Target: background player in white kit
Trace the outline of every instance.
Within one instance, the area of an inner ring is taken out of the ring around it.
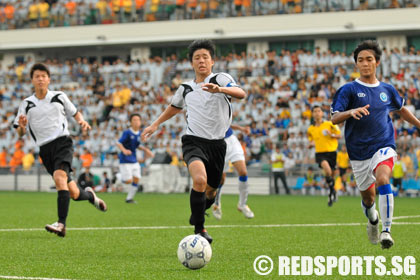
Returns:
[[[395,111],[400,114],[401,118],[420,128],[420,121],[404,106],[404,101],[395,88],[391,85],[378,81],[376,77],[376,69],[380,62],[381,50],[378,44],[374,41],[365,41],[358,45],[354,52],[354,59],[360,74],[360,78],[341,87],[335,95],[331,108],[332,117],[331,121],[336,124],[346,121],[345,128],[345,136],[347,148],[356,182],[362,197],[362,207],[368,219],[367,231],[369,240],[373,244],[380,242],[383,249],[387,249],[393,246],[394,242],[391,236],[391,228],[394,206],[394,200],[390,181],[393,165],[396,158],[394,132],[393,123],[388,113]],[[376,187],[379,193],[379,210],[382,221],[382,231],[379,236],[379,216],[375,205]]]
[[[132,114],[130,117],[130,128],[124,131],[121,137],[118,141],[116,145],[120,150],[119,158],[120,162],[119,167],[121,176],[121,180],[125,186],[125,189],[128,189],[128,193],[126,199],[126,203],[135,203],[134,198],[135,194],[137,193],[139,181],[141,177],[141,167],[137,159],[136,154],[136,149],[142,150],[145,154],[146,157],[153,157],[153,153],[146,147],[140,146],[140,136],[141,118],[139,114]]]
[[[98,198],[91,187],[83,189],[77,186],[76,182],[71,178],[73,153],[73,142],[69,135],[67,116],[72,116],[84,131],[91,129],[90,125],[85,121],[82,114],[77,109],[64,92],[58,91],[51,91],[48,89],[50,82],[50,71],[44,64],[38,63],[33,65],[30,71],[30,76],[34,90],[34,94],[24,99],[21,104],[13,125],[17,130],[19,137],[22,137],[28,129],[32,139],[40,148],[39,154],[45,167],[54,180],[57,192],[57,203],[58,221],[52,224],[46,224],[45,229],[50,232],[56,234],[61,237],[65,237],[66,233],[66,221],[69,209],[70,198],[76,201],[80,201],[87,200],[91,203],[98,209],[102,211],[107,211],[107,206],[104,201]]]
[[[233,134],[233,130],[239,130],[245,134],[250,134],[250,128],[232,124],[226,133],[225,137],[225,141],[227,145],[225,160],[224,171],[221,183],[217,193],[215,202],[212,208],[213,215],[216,219],[220,220],[222,218],[221,197],[221,191],[225,181],[226,173],[229,169],[229,161],[233,165],[239,177],[238,187],[239,191],[239,200],[238,204],[237,209],[243,213],[246,218],[254,218],[254,214],[247,204],[248,192],[248,175],[245,161],[245,157],[243,149],[237,137]]]

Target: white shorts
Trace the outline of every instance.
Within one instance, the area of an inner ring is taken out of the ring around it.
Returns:
[[[360,161],[352,160],[351,163],[356,183],[360,191],[365,191],[376,181],[376,177],[375,177],[373,172],[377,165],[382,162],[392,157],[395,163],[397,155],[394,149],[390,147],[385,147],[387,148],[382,148],[375,153],[372,158],[365,160]]]
[[[124,182],[128,181],[133,179],[133,177],[140,178],[141,178],[141,168],[139,163],[120,163],[119,168],[121,175],[121,180]]]
[[[232,135],[225,139],[226,144],[227,144],[225,160],[224,169],[223,171],[226,172],[229,170],[229,162],[233,163],[241,160],[245,160],[243,149],[239,141],[236,136],[232,134]]]

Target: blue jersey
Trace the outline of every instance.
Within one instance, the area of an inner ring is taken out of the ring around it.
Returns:
[[[356,80],[341,87],[335,94],[331,108],[332,114],[362,107],[369,104],[368,110],[370,114],[357,120],[352,117],[346,120],[345,129],[345,136],[348,153],[351,160],[363,160],[370,159],[380,148],[391,147],[395,150],[394,128],[389,113],[402,108],[404,101],[393,86],[385,83],[379,82],[375,84],[367,84],[360,81]]]
[[[233,133],[233,130],[230,126],[226,133],[224,138],[226,138],[230,137]]]
[[[123,145],[125,149],[127,149],[131,151],[131,155],[125,155],[121,152],[119,153],[119,157],[120,163],[136,163],[137,161],[136,154],[136,150],[140,144],[140,135],[141,135],[140,131],[137,133],[135,133],[130,129],[124,131],[121,137],[118,141],[119,143]]]

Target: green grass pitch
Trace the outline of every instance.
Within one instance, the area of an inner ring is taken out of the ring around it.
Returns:
[[[223,219],[217,222],[212,216],[205,218],[209,233],[214,237],[212,261],[205,267],[195,271],[189,270],[181,265],[176,256],[177,247],[180,240],[194,230],[188,226],[189,210],[189,196],[185,194],[137,194],[136,199],[139,204],[125,204],[123,194],[99,194],[108,203],[109,211],[103,214],[87,202],[71,202],[67,226],[67,237],[60,238],[43,230],[44,224],[56,222],[56,193],[44,193],[0,192],[0,279],[4,276],[36,277],[72,279],[280,279],[378,279],[378,276],[354,276],[340,277],[335,270],[333,276],[279,276],[275,265],[271,275],[261,276],[254,272],[253,261],[260,255],[270,256],[276,265],[277,256],[384,256],[389,259],[393,256],[415,256],[417,264],[417,276],[386,276],[382,279],[420,279],[420,217],[411,217],[395,220],[392,230],[395,246],[389,250],[382,250],[379,245],[375,246],[368,243],[365,226],[366,219],[363,215],[359,197],[340,197],[338,202],[329,209],[326,197],[294,196],[250,196],[248,202],[255,214],[255,219],[247,220],[236,209],[238,195],[224,195],[222,199]],[[394,216],[420,216],[420,199],[396,197]],[[154,227],[167,227],[165,228],[119,229],[118,227]],[[306,226],[306,224],[337,224],[342,225],[328,226]],[[279,225],[290,224],[290,226],[262,227],[248,225]],[[8,231],[4,229],[32,229],[34,230]],[[292,226],[297,223],[303,226]]]

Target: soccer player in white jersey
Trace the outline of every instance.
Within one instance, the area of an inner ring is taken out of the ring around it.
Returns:
[[[138,149],[144,151],[146,157],[153,157],[153,153],[146,147],[140,146],[140,134],[141,118],[139,114],[132,114],[130,117],[130,128],[124,131],[122,135],[118,141],[116,145],[120,150],[119,159],[120,163],[119,166],[121,177],[122,182],[126,185],[125,189],[128,189],[128,193],[126,199],[126,203],[136,203],[134,197],[137,192],[138,188],[138,184],[141,177],[141,168],[136,156],[136,150]]]
[[[215,202],[212,208],[213,215],[216,219],[220,220],[222,218],[221,199],[221,192],[223,185],[225,181],[226,173],[229,169],[229,162],[231,162],[237,172],[239,176],[239,181],[238,185],[239,191],[239,200],[238,204],[237,209],[244,214],[245,217],[250,219],[254,218],[254,214],[247,204],[248,192],[248,175],[245,161],[245,157],[243,149],[238,139],[233,133],[233,129],[238,130],[246,134],[250,134],[250,128],[232,124],[226,133],[225,137],[225,141],[227,145],[225,160],[224,171],[222,179],[217,193]]]
[[[195,73],[195,80],[181,84],[172,99],[171,104],[149,127],[145,128],[142,134],[142,140],[145,141],[158,129],[159,125],[174,116],[185,108],[187,124],[186,132],[182,139],[182,145],[183,157],[193,181],[193,186],[190,196],[190,202],[191,214],[189,222],[195,227],[194,232],[201,235],[211,243],[212,239],[204,227],[204,220],[205,210],[211,207],[214,202],[218,187],[222,177],[226,151],[226,143],[224,139],[225,134],[231,124],[232,110],[230,101],[231,97],[242,99],[246,94],[235,82],[231,76],[225,73],[211,73],[214,62],[215,48],[213,42],[209,40],[196,40],[189,45],[188,52],[189,58]]]
[[[420,121],[404,106],[404,101],[393,86],[376,80],[376,69],[380,62],[381,51],[379,45],[374,41],[364,41],[358,45],[354,52],[354,59],[360,74],[360,78],[341,87],[334,97],[331,108],[332,122],[336,124],[346,121],[345,128],[345,134],[346,144],[356,182],[361,194],[363,210],[368,219],[367,231],[369,240],[373,244],[380,242],[383,249],[390,248],[394,243],[391,234],[391,228],[394,206],[394,200],[390,182],[394,162],[396,158],[394,134],[394,130],[389,113],[394,111],[400,114],[401,118],[420,128]],[[379,216],[375,205],[376,187],[379,193],[379,211],[382,222],[382,231],[379,235]]]
[[[44,64],[38,63],[33,65],[30,71],[30,76],[35,90],[34,94],[24,100],[20,105],[18,113],[14,121],[14,125],[20,137],[24,135],[28,129],[33,140],[36,144],[40,146],[40,157],[49,174],[52,176],[55,183],[58,195],[57,201],[58,215],[58,222],[46,225],[45,229],[63,238],[66,233],[66,220],[68,213],[70,201],[70,197],[76,201],[87,200],[97,208],[102,211],[106,211],[107,207],[104,201],[95,196],[94,191],[89,187],[84,190],[78,187],[75,181],[71,178],[73,150],[73,140],[69,137],[68,124],[66,116],[73,116],[84,131],[92,129],[64,92],[48,90],[50,79],[50,73],[48,68]]]

